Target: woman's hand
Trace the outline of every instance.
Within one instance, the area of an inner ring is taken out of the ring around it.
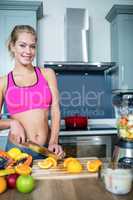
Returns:
[[[65,157],[65,153],[62,148],[61,145],[57,144],[49,144],[48,149],[53,152],[57,155],[60,157],[58,158],[64,158]]]
[[[16,120],[11,120],[10,125],[9,140],[13,143],[24,143],[25,141],[25,132],[23,126]]]

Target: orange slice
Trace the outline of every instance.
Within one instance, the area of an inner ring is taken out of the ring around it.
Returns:
[[[72,161],[68,162],[67,167],[67,171],[71,173],[78,173],[82,172],[83,168],[82,164],[79,162],[81,161],[79,161],[75,159],[76,160],[70,160]]]
[[[47,158],[42,161],[38,162],[38,166],[41,168],[46,169],[53,167],[53,168],[57,166],[57,160],[56,162],[55,158],[51,157],[49,157]]]
[[[69,162],[74,161],[79,161],[75,158],[73,157],[69,157],[65,159],[63,163],[63,166],[66,168],[67,167]]]
[[[97,172],[98,171],[100,166],[102,165],[102,161],[98,159],[96,160],[92,160],[87,162],[87,168],[89,172]]]
[[[57,166],[57,160],[53,157],[48,157],[47,160],[50,160],[48,161],[52,163],[52,166],[53,168]]]
[[[48,169],[52,167],[52,163],[47,160],[42,161],[38,162],[38,166],[43,169]]]

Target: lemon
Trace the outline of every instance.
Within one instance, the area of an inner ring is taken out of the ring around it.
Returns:
[[[16,159],[18,156],[19,155],[22,153],[20,149],[16,147],[11,148],[8,152],[7,152],[10,157],[15,160],[16,160]]]

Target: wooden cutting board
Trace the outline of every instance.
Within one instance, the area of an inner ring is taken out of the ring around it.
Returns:
[[[67,171],[63,166],[63,160],[62,162],[58,164],[56,168],[45,169],[41,169],[38,165],[37,163],[42,160],[34,160],[32,170],[32,175],[34,178],[39,180],[40,179],[69,179],[80,178],[97,177],[98,175],[98,173],[94,173],[88,172],[86,165],[86,164],[88,160],[93,160],[98,158],[95,157],[87,157],[83,158],[76,158],[82,163],[83,167],[83,171],[80,173],[71,173],[67,172]]]

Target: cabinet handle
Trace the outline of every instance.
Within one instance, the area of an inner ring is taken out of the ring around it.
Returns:
[[[124,83],[124,65],[121,66],[122,74],[121,72],[122,83]]]

